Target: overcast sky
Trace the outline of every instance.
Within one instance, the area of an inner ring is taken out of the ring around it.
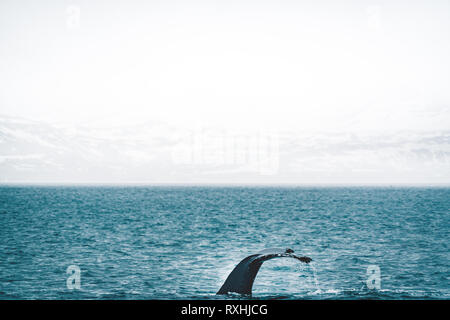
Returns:
[[[419,134],[430,132],[447,133],[450,125],[450,1],[219,1],[76,1],[25,1],[1,0],[0,8],[0,114],[59,124],[94,127],[98,126],[127,125],[138,122],[155,121],[178,128],[197,129],[201,127],[225,128],[232,130],[270,128],[270,132],[292,131],[294,141],[298,131],[303,132],[299,139],[317,132],[351,132],[357,135],[409,131]],[[442,182],[449,182],[447,157],[438,164]],[[316,171],[307,173],[312,181],[327,182],[313,178]],[[446,139],[441,147],[448,151],[448,143]],[[327,144],[333,144],[330,134]]]

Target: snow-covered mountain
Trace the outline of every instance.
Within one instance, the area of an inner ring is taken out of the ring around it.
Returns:
[[[147,124],[142,124],[138,127],[116,127],[99,129],[90,127],[60,126],[17,118],[0,117],[0,170],[3,181],[84,182],[134,180],[138,181],[152,177],[151,173],[163,169],[169,160],[170,155],[167,151],[171,144],[171,138],[163,127],[153,123]],[[143,169],[147,176],[142,177]]]
[[[157,122],[145,122],[131,125],[89,126],[58,125],[18,118],[2,116],[0,120],[0,178],[2,182],[100,183],[104,182],[119,183],[129,182],[156,183],[193,183],[197,182],[218,183],[380,183],[450,183],[450,131],[424,132],[405,131],[384,133],[321,132],[265,131],[237,132],[211,127],[188,130]]]

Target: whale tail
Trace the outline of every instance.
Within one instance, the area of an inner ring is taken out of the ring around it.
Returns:
[[[263,262],[274,258],[278,258],[282,257],[293,258],[305,263],[312,262],[311,258],[304,256],[299,256],[292,254],[295,252],[291,249],[286,249],[275,248],[271,249],[266,249],[256,254],[248,256],[237,265],[229,275],[224,283],[217,293],[218,294],[227,294],[231,292],[242,294],[251,295],[254,280]]]

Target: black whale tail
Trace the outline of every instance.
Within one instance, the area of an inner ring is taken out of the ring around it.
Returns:
[[[242,294],[251,295],[254,280],[263,262],[275,258],[284,257],[293,258],[305,263],[312,262],[311,258],[304,256],[302,257],[294,255],[294,251],[291,249],[285,249],[275,248],[273,249],[266,249],[256,254],[247,257],[238,264],[229,275],[224,283],[217,293],[218,294],[227,294],[231,292]]]

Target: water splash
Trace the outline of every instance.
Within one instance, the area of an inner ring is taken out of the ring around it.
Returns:
[[[307,265],[307,269],[305,269],[305,264],[301,263],[298,264],[298,271],[301,272],[301,276],[298,277],[304,277],[304,272],[312,274],[312,276],[308,276],[308,281],[307,281],[309,289],[309,290],[313,291],[310,293],[314,294],[318,294],[322,293],[321,289],[320,288],[319,281],[317,275],[317,270],[315,264],[312,262]],[[312,271],[310,272],[307,271]]]
[[[314,261],[309,264],[311,271],[312,269],[313,274],[313,278],[314,284],[316,291],[315,293],[321,293],[321,288],[320,290],[319,282],[317,276],[317,272]]]
[[[313,278],[315,286],[317,290],[320,290],[319,283],[317,277],[317,271],[315,265],[312,263],[311,262],[310,268],[312,269],[313,273]]]

